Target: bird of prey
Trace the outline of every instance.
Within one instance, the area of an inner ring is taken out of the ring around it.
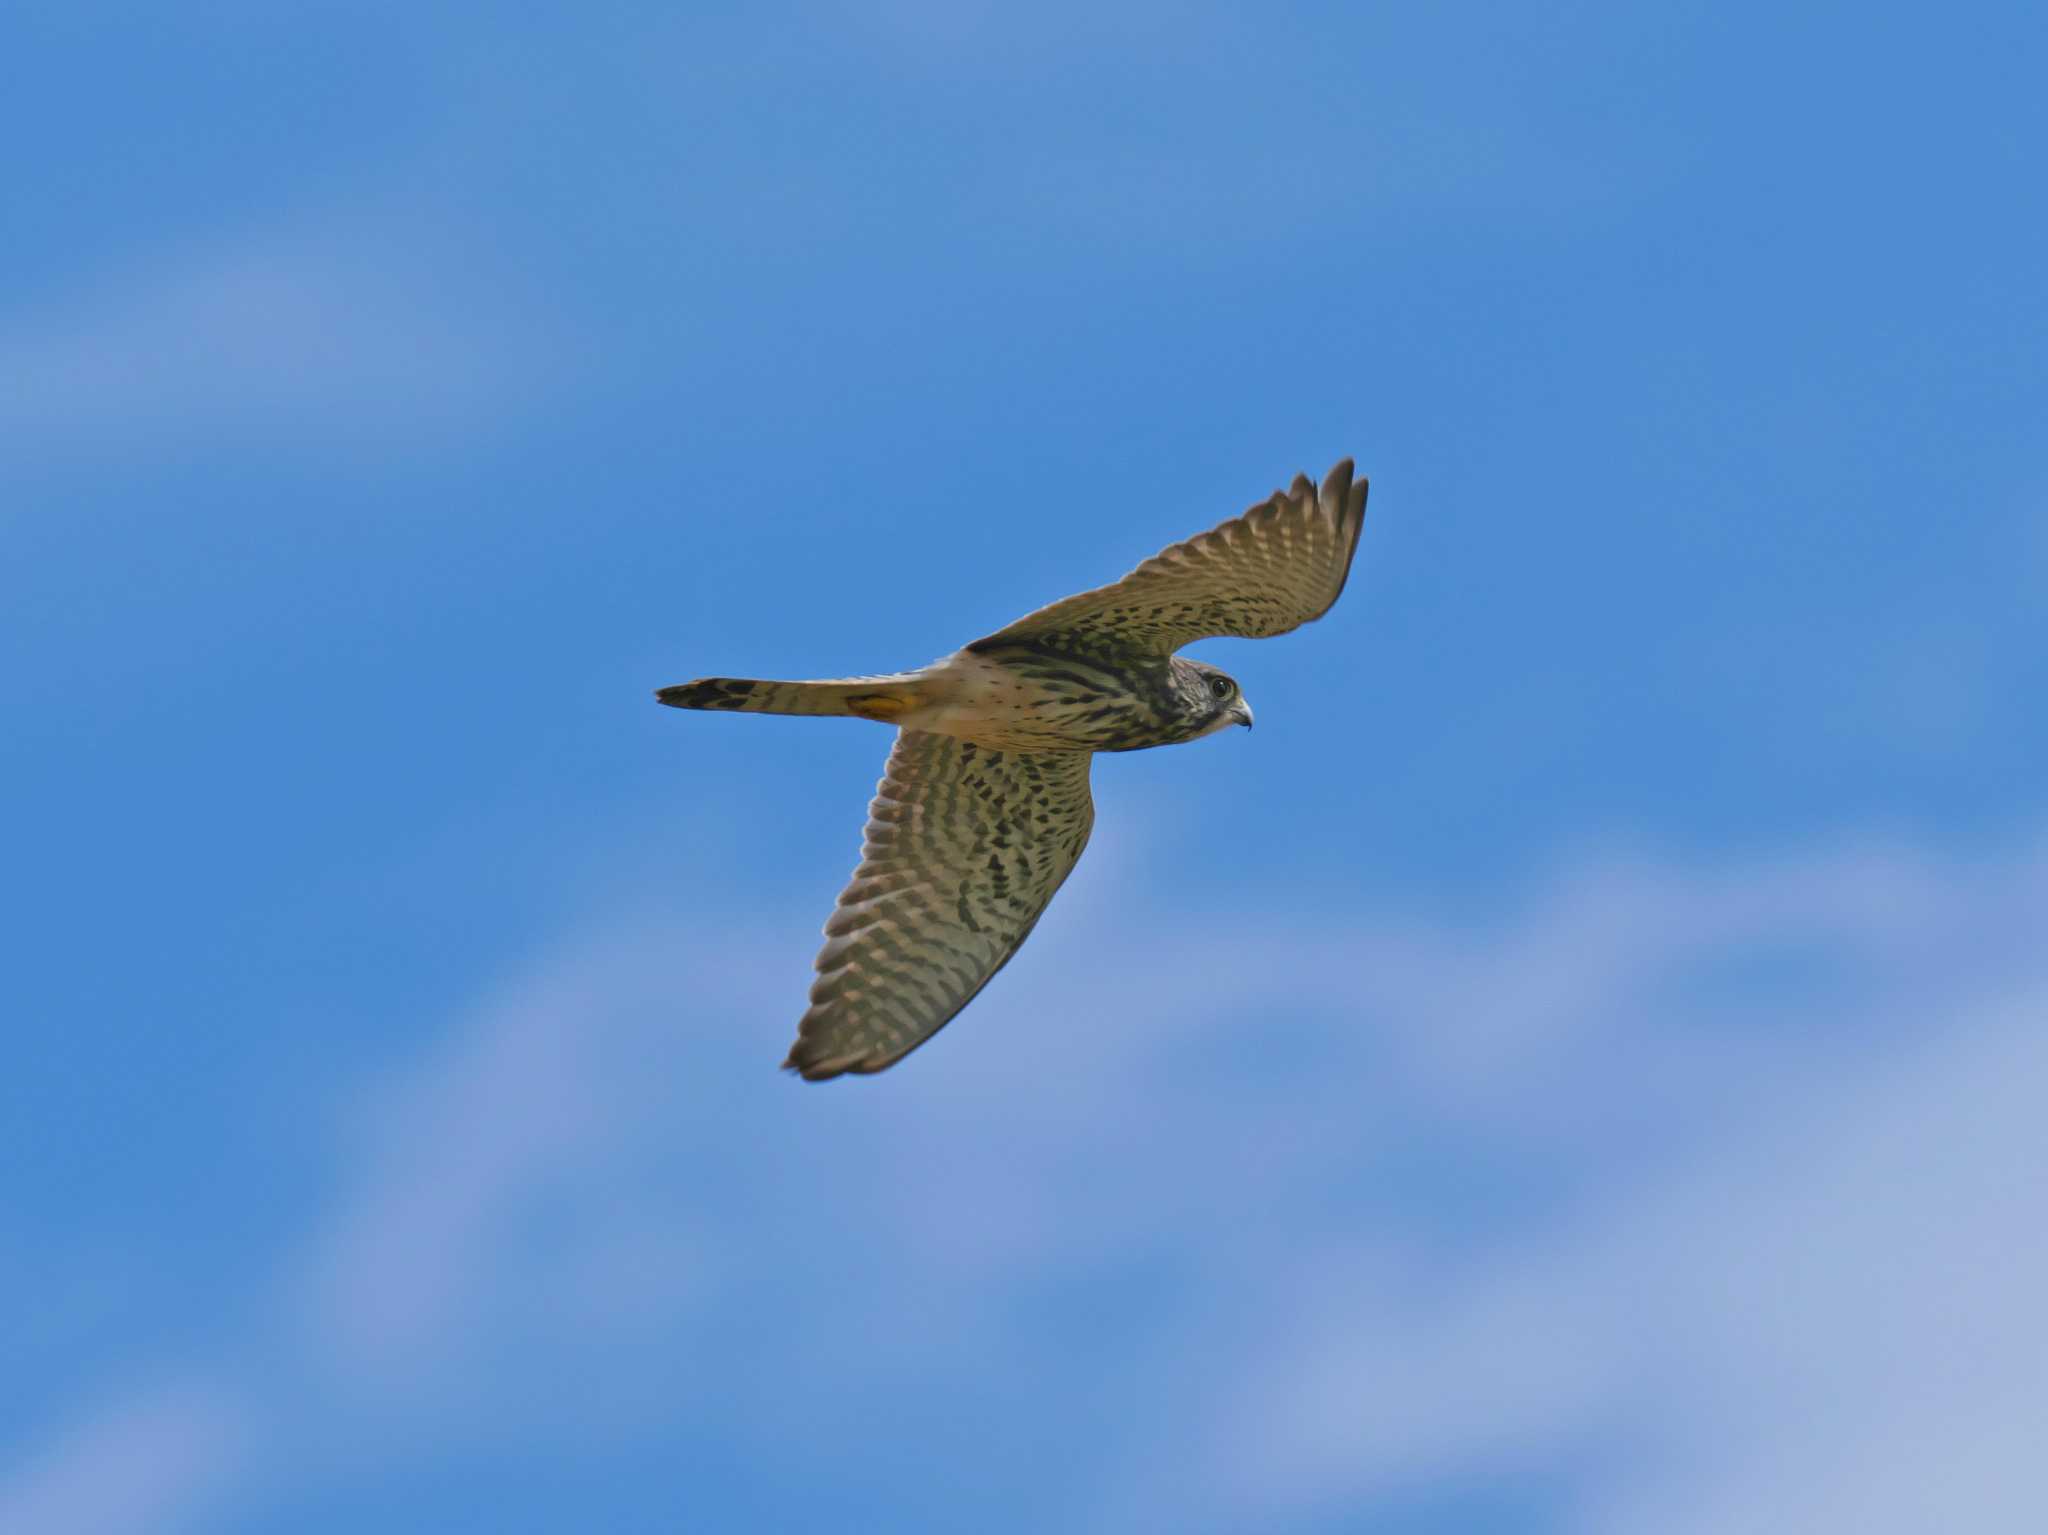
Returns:
[[[955,1018],[1021,946],[1084,849],[1094,822],[1089,777],[1092,756],[1187,741],[1254,720],[1237,682],[1218,669],[1174,654],[1200,637],[1281,635],[1325,614],[1343,590],[1362,524],[1368,484],[1346,459],[1317,487],[1304,476],[1246,512],[1143,562],[1118,582],[1052,603],[920,670],[803,683],[708,677],[658,690],[658,701],[679,708],[862,718],[895,725],[899,731],[866,823],[861,860],[827,924],[810,1001],[784,1066],[809,1080],[884,1070]]]

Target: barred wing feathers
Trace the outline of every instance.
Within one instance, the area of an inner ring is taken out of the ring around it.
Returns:
[[[1368,482],[1354,479],[1351,459],[1336,464],[1318,488],[1302,475],[1290,487],[1210,531],[1167,548],[1113,584],[1055,602],[968,646],[971,651],[1033,641],[1057,649],[1168,654],[1197,639],[1215,636],[1257,638],[1283,634],[1321,616],[1334,604],[1345,584],[1362,525]]]
[[[913,1049],[956,1016],[1021,946],[1086,845],[1093,819],[1088,752],[1002,752],[931,732],[900,731],[868,818],[862,858],[826,927],[809,1007],[785,1065],[811,1080],[883,1070]]]

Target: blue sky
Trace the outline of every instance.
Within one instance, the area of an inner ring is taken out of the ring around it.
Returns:
[[[1488,1531],[2033,1528],[2048,1512],[2040,1477],[2048,901],[2048,490],[2042,21],[2034,7],[1036,5],[511,8],[20,5],[1,23],[0,168],[12,193],[0,271],[0,654],[7,656],[7,1077],[0,1084],[0,1527],[14,1532],[694,1529]],[[1348,454],[1374,485],[1351,587],[1326,621],[1279,642],[1198,647],[1244,682],[1259,731],[1099,763],[1094,844],[1027,949],[954,1028],[886,1077],[809,1089],[777,1073],[888,737],[865,723],[680,716],[649,690],[702,673],[810,677],[913,665],[1129,564]]]

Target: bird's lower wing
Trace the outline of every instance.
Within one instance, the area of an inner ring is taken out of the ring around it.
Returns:
[[[1303,477],[1237,517],[1149,558],[1118,582],[1055,602],[968,646],[971,651],[1030,641],[1081,653],[1169,654],[1198,638],[1226,636],[1254,638],[1284,634],[1326,613],[1343,590],[1362,526],[1367,490],[1348,458],[1336,464],[1319,488]]]
[[[900,731],[868,818],[861,861],[829,921],[808,1009],[785,1065],[810,1080],[882,1070],[922,1043],[963,1009],[1021,945],[1086,846],[1093,819],[1088,753],[1001,752],[926,731]]]

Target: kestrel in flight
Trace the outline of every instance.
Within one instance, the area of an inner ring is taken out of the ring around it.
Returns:
[[[810,1080],[884,1070],[958,1015],[1019,948],[1080,856],[1094,821],[1088,777],[1092,755],[1188,741],[1253,719],[1236,681],[1215,668],[1174,654],[1204,637],[1266,637],[1286,633],[1326,613],[1344,587],[1362,524],[1368,485],[1345,459],[1317,487],[1304,476],[1245,513],[1146,560],[1118,582],[1053,603],[921,669],[890,675],[801,682],[706,678],[658,690],[659,702],[681,708],[865,718],[900,730],[867,820],[861,860],[827,924],[810,1002],[784,1066]]]

